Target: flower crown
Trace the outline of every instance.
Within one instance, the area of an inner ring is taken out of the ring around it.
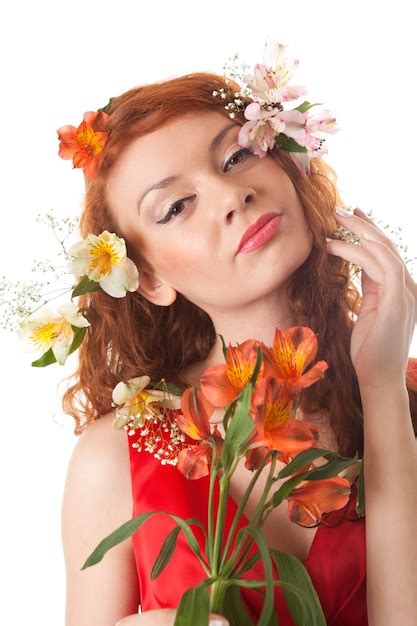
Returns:
[[[238,143],[262,158],[276,145],[283,150],[289,151],[297,164],[306,174],[310,174],[310,158],[319,156],[327,152],[324,134],[338,131],[335,118],[330,111],[324,110],[309,118],[307,111],[318,104],[305,101],[293,109],[284,112],[282,102],[292,101],[307,93],[307,89],[302,86],[293,86],[288,84],[300,60],[293,60],[283,44],[277,42],[269,46],[265,45],[263,64],[256,64],[253,74],[244,74],[247,64],[237,64],[238,52],[223,66],[225,79],[228,89],[213,90],[212,95],[229,101],[224,107],[232,118],[242,110],[247,121],[241,128],[238,137]],[[85,112],[82,123],[77,127],[66,125],[57,130],[60,142],[59,155],[64,159],[72,159],[74,168],[82,168],[87,179],[94,179],[101,166],[104,148],[110,132],[105,130],[110,118],[107,112],[111,108],[112,97],[109,104],[95,112]],[[229,87],[232,80],[240,86],[240,91],[235,92]],[[251,100],[246,106],[244,100]]]

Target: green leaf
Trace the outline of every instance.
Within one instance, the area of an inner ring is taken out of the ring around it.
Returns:
[[[220,333],[218,336],[220,337],[222,344],[222,349],[225,360],[226,360],[227,354],[227,348],[223,337]]]
[[[285,499],[286,499],[296,486],[306,478],[307,472],[299,474],[289,479],[284,483],[281,486],[273,495],[271,499],[273,508],[277,507]]]
[[[324,457],[330,461],[334,459],[339,459],[347,462],[346,466],[350,465],[358,461],[349,457],[344,457],[335,451],[331,451],[314,447],[312,447],[297,454],[292,461],[285,466],[277,475],[278,478],[284,478],[291,475],[296,471],[298,471],[308,465],[317,458]]]
[[[271,616],[274,610],[274,596],[273,581],[271,556],[269,550],[264,534],[259,528],[249,525],[247,527],[241,528],[236,538],[236,542],[239,540],[239,535],[250,534],[253,536],[258,546],[262,559],[265,573],[266,585],[265,597],[260,617],[257,623],[257,626],[270,626]]]
[[[349,466],[354,464],[358,461],[354,459],[343,460],[339,459],[333,459],[326,464],[319,467],[313,469],[309,471],[305,480],[320,480],[336,476],[344,469]]]
[[[152,569],[151,576],[152,580],[156,578],[168,564],[175,549],[178,535],[180,531],[187,527],[190,532],[192,538],[191,541],[196,540],[194,535],[189,527],[189,524],[193,523],[201,527],[205,534],[205,528],[199,520],[195,518],[190,518],[187,520],[181,520],[182,522],[169,533],[164,542]],[[197,542],[196,541],[193,548],[197,547],[198,554],[200,554]],[[189,537],[187,537],[188,541]]]
[[[151,389],[164,391],[170,394],[181,396],[184,392],[185,388],[184,389],[174,384],[161,379],[160,381],[150,381],[149,386],[153,388]]]
[[[358,505],[357,516],[361,517],[365,516],[365,495],[364,472],[364,462],[362,461],[360,472],[358,479]]]
[[[74,332],[74,338],[70,349],[69,354],[73,353],[79,346],[82,342],[86,333],[87,329],[87,327],[77,327],[72,325],[72,328]]]
[[[173,514],[163,511],[153,511],[144,513],[129,520],[123,524],[103,539],[89,556],[81,569],[84,569],[101,561],[107,551],[130,536],[151,516],[157,514],[167,515],[174,519],[183,531],[191,549],[201,561],[203,561],[198,543],[192,531],[189,526],[188,522]],[[192,522],[202,526],[201,521],[192,518]]]
[[[169,562],[175,549],[178,535],[181,530],[181,526],[177,526],[169,533],[164,542],[161,549],[159,554],[154,564],[152,569],[150,578],[152,580],[156,579],[166,566]]]
[[[275,610],[274,610],[271,615],[270,621],[268,625],[269,626],[279,626],[278,617],[278,616]],[[265,594],[261,589],[255,588],[254,587],[254,591],[261,595],[263,599],[265,598]]]
[[[250,570],[261,557],[261,553],[257,553],[248,558],[245,563],[244,566],[239,568],[239,576],[242,576],[243,573]]]
[[[222,456],[223,467],[227,470],[243,444],[247,441],[253,430],[254,424],[249,415],[250,401],[251,397],[252,385],[248,384],[244,389],[242,395],[237,404],[234,415],[226,432]]]
[[[148,518],[157,512],[147,512],[131,519],[124,523],[109,535],[103,539],[89,556],[81,569],[83,570],[100,562],[108,550],[120,543],[132,535]]]
[[[32,362],[31,365],[35,367],[44,367],[51,364],[58,362],[51,348],[46,352],[38,359]],[[74,332],[74,336],[69,353],[70,354],[74,352],[79,346],[81,344],[86,332],[87,328],[85,327],[78,327],[71,325]]]
[[[297,110],[301,112],[304,112],[313,107],[314,106],[321,105],[324,103],[316,103],[312,104],[307,101],[304,101],[304,102],[297,106],[294,110]]]
[[[203,582],[196,586],[187,590],[182,597],[176,612],[176,617],[174,622],[174,626],[207,626],[209,617],[210,609],[209,591],[206,584]]]
[[[256,626],[245,603],[241,593],[241,589],[235,585],[227,585],[225,592],[223,610],[224,616],[228,619],[230,626]]]
[[[46,352],[38,359],[32,362],[31,365],[34,367],[44,367],[53,363],[57,362],[56,358],[52,350],[52,348],[51,348]]]
[[[71,293],[71,300],[75,297],[83,294],[88,292],[92,292],[102,289],[99,283],[95,281],[90,280],[86,274]]]
[[[261,347],[258,344],[257,349],[257,357],[254,370],[251,377],[249,382],[254,386],[256,383],[257,379],[263,360],[263,355]]]
[[[285,583],[290,583],[298,585],[301,589],[302,593],[297,597],[294,591],[282,585],[289,610],[297,626],[326,626],[326,622],[318,595],[306,568],[295,556],[276,550],[271,549],[270,551],[279,571],[280,580]]]
[[[281,133],[275,137],[275,143],[282,149],[287,151],[300,152],[304,153],[307,152],[307,148],[296,143],[296,141],[291,137],[286,136],[284,133]]]

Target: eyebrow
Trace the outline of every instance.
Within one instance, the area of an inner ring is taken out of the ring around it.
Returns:
[[[183,177],[180,175],[171,175],[161,180],[147,188],[140,197],[137,203],[137,212],[140,213],[140,206],[144,198],[150,191],[158,189],[163,189],[167,187],[176,181]],[[212,140],[209,146],[209,152],[212,153],[218,148],[228,132],[232,128],[236,128],[236,123],[232,123],[223,128]]]

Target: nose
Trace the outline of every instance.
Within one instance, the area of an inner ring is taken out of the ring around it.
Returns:
[[[223,222],[229,223],[233,221],[235,213],[245,212],[247,208],[253,204],[256,198],[256,191],[252,187],[245,185],[239,185],[235,182],[226,181],[227,183],[223,183],[222,187],[216,189],[216,199],[214,202],[213,206],[218,219],[222,219]],[[222,211],[219,210],[219,203],[222,208]]]

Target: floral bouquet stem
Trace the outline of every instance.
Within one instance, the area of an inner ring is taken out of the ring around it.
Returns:
[[[349,500],[351,483],[364,471],[362,461],[357,458],[342,457],[339,453],[317,448],[318,432],[315,426],[306,421],[294,419],[300,390],[320,379],[328,365],[322,360],[303,375],[302,369],[317,351],[315,334],[309,328],[295,327],[282,332],[277,329],[273,349],[251,339],[236,348],[225,348],[226,370],[216,366],[207,370],[200,381],[200,389],[192,387],[185,390],[181,398],[182,414],[176,416],[176,421],[182,431],[198,443],[183,448],[178,456],[178,468],[187,478],[196,479],[210,474],[207,525],[194,518],[185,520],[173,514],[158,511],[144,513],[123,524],[100,543],[88,558],[82,569],[99,562],[110,548],[127,538],[153,514],[167,514],[178,523],[164,541],[151,573],[151,579],[156,578],[168,564],[174,551],[179,532],[184,532],[190,548],[198,559],[205,576],[199,584],[185,591],[176,612],[175,626],[207,626],[210,611],[227,616],[231,626],[255,626],[241,593],[242,588],[255,588],[265,597],[257,626],[272,626],[279,623],[274,608],[274,586],[282,586],[290,613],[298,626],[325,626],[326,622],[318,597],[306,568],[295,556],[268,547],[262,528],[269,514],[287,498],[289,505],[290,519],[306,526],[317,526],[323,513],[343,508]],[[253,476],[238,506],[229,531],[225,537],[225,523],[230,481],[242,458],[246,458],[245,467],[253,471]],[[245,365],[249,375],[229,403],[220,394],[230,393],[222,378],[231,364]],[[269,471],[261,495],[248,525],[237,529],[246,504],[260,476],[269,463]],[[209,419],[215,406],[225,406],[223,421],[225,436],[221,436],[216,424],[213,429]],[[264,570],[264,580],[248,580],[243,577],[261,558]],[[204,555],[190,525],[198,525],[205,533],[205,550]],[[284,362],[288,365],[288,354],[295,368],[291,376],[283,373]],[[325,457],[329,462],[317,468],[311,465],[318,457]],[[276,491],[269,495],[275,482],[287,478]],[[217,484],[219,496],[215,515],[214,493]],[[277,461],[285,462],[285,467],[276,474]],[[363,488],[360,493],[359,509],[363,511]],[[279,579],[274,578],[273,564],[279,570]],[[258,549],[251,557],[249,553],[255,542]],[[149,404],[151,395],[141,390]],[[279,353],[278,345],[286,352],[286,358]]]

